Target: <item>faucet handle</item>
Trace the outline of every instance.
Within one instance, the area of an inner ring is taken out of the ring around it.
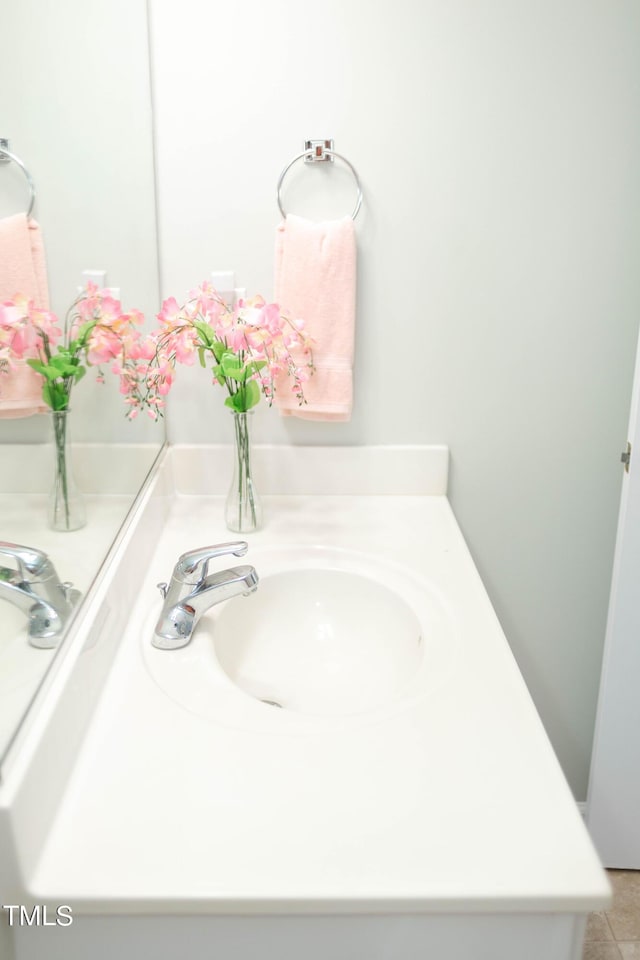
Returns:
[[[213,559],[219,556],[232,554],[239,557],[245,555],[248,549],[248,542],[240,541],[207,546],[187,552],[180,556],[173,571],[173,579],[184,583],[195,584],[206,578],[209,560]]]
[[[55,572],[51,562],[45,553],[36,549],[6,541],[0,541],[0,555],[16,561],[21,579],[33,582],[49,578]]]

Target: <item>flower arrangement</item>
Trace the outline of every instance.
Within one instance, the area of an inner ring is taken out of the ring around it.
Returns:
[[[68,310],[62,328],[55,314],[38,308],[32,300],[19,294],[0,305],[0,371],[8,372],[16,359],[22,359],[43,378],[42,396],[45,403],[55,412],[69,409],[72,386],[86,375],[86,366],[97,366],[98,380],[104,382],[102,365],[111,361],[113,372],[121,375],[140,355],[143,343],[139,328],[143,318],[140,311],[123,312],[120,302],[107,290],[101,290],[91,282]]]
[[[139,311],[123,312],[120,302],[107,290],[102,290],[90,283],[68,310],[62,326],[55,314],[38,308],[30,298],[18,294],[11,300],[0,303],[0,377],[14,369],[17,360],[22,360],[42,377],[42,399],[52,412],[56,453],[55,481],[50,503],[50,524],[56,530],[72,530],[84,525],[84,506],[74,490],[67,460],[67,415],[73,386],[85,376],[88,365],[97,367],[98,381],[104,382],[103,365],[110,363],[112,371],[120,376],[122,391],[125,371],[137,362],[144,346],[139,328],[144,316]]]
[[[122,390],[126,395],[130,418],[134,418],[144,408],[153,419],[161,417],[166,398],[174,381],[177,364],[194,365],[197,357],[202,368],[210,366],[213,383],[226,388],[225,405],[234,413],[235,447],[234,475],[226,507],[227,526],[234,531],[247,532],[260,526],[260,506],[251,474],[249,423],[246,415],[258,404],[263,395],[270,406],[278,389],[283,389],[287,379],[300,404],[305,404],[304,383],[314,370],[310,338],[305,335],[303,320],[291,320],[282,314],[277,304],[267,302],[259,296],[249,300],[239,299],[235,306],[228,305],[210,284],[204,283],[190,293],[182,306],[173,298],[165,300],[158,316],[161,325],[145,341],[140,360],[122,371]]]
[[[210,361],[213,381],[227,388],[225,405],[237,413],[247,412],[257,405],[263,395],[270,406],[287,376],[291,379],[291,386],[300,404],[305,403],[303,385],[313,371],[311,340],[305,335],[303,320],[292,320],[281,314],[278,304],[268,303],[260,295],[249,300],[239,299],[234,307],[229,306],[209,283],[204,283],[189,293],[187,301],[180,306],[174,298],[165,299],[158,317],[161,326],[148,336],[142,348],[140,361],[122,372],[122,388],[130,408],[129,415],[132,419],[144,408],[154,420],[162,415],[165,399],[174,381],[177,364],[194,365],[197,358],[204,369]]]

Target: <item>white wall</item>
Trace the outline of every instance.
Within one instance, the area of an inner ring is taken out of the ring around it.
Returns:
[[[10,139],[11,150],[22,159],[34,179],[37,195],[34,216],[43,230],[52,309],[62,317],[75,297],[83,269],[106,270],[109,284],[120,288],[124,307],[137,307],[153,317],[158,307],[158,287],[152,126],[145,0],[12,0],[2,10],[2,60],[0,64],[0,136]],[[76,439],[133,442],[162,440],[162,431],[150,423],[127,424],[115,379],[101,389],[90,372],[72,394],[73,432]],[[0,217],[26,210],[28,195],[25,178],[14,164],[0,166]],[[0,442],[18,443],[43,439],[49,426],[45,416],[0,422]]]
[[[360,173],[366,200],[358,220],[359,272],[355,410],[348,426],[284,421],[264,407],[256,423],[257,439],[291,443],[449,443],[452,452],[451,501],[577,799],[585,796],[620,485],[619,456],[625,437],[640,297],[638,278],[640,117],[640,7],[635,0],[380,0],[325,0],[317,5],[288,0],[214,2],[150,0],[153,84],[163,295],[181,296],[213,270],[232,269],[248,291],[271,295],[277,176],[307,137],[331,137]],[[229,438],[228,413],[202,370],[185,370],[171,400],[170,431],[173,441],[218,442]],[[353,206],[347,178],[335,172],[336,196],[303,200],[297,179],[294,212],[328,218],[344,214]]]

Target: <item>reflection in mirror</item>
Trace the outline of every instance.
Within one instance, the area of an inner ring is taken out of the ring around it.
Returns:
[[[0,559],[8,565],[0,567],[0,597],[23,611],[27,615],[29,644],[39,649],[55,649],[61,641],[82,594],[68,582],[61,582],[50,558],[42,551],[10,542],[0,541]]]
[[[0,741],[9,742],[17,720],[25,710],[24,698],[29,696],[35,679],[41,675],[64,637],[81,597],[80,591],[72,587],[70,583],[61,581],[50,558],[44,552],[18,544],[0,541],[0,600],[11,606],[3,611],[2,626],[2,644],[0,656]]]
[[[24,165],[33,183],[34,200],[31,221],[26,216],[33,197],[25,169],[12,159],[0,165],[0,302],[20,293],[39,298],[61,321],[88,279],[111,291],[126,310],[138,309],[151,319],[159,306],[151,109],[145,0],[69,0],[59,5],[23,0],[5,11],[0,138],[8,140],[6,149]],[[106,364],[104,383],[97,382],[95,367],[73,385],[69,405],[70,454],[75,479],[83,495],[87,523],[78,530],[53,530],[49,518],[49,500],[56,467],[51,413],[37,392],[39,412],[12,405],[8,378],[0,382],[0,760],[5,753],[51,663],[62,647],[66,627],[86,596],[158,452],[163,439],[157,423],[127,420],[118,382]],[[35,272],[45,280],[36,290],[24,289]],[[42,242],[26,250],[16,241],[35,236]],[[49,632],[58,615],[53,637],[37,636]]]

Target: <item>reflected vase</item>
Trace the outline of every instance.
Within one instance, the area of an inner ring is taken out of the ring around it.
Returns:
[[[262,523],[262,511],[259,497],[256,491],[252,474],[251,451],[251,419],[254,414],[250,412],[233,412],[234,435],[233,476],[226,503],[225,516],[227,528],[233,532],[248,533],[259,529]]]
[[[86,514],[83,495],[78,488],[73,473],[70,438],[69,433],[70,410],[51,411],[54,442],[54,480],[49,500],[49,526],[55,531],[73,531],[84,527],[86,523]]]

